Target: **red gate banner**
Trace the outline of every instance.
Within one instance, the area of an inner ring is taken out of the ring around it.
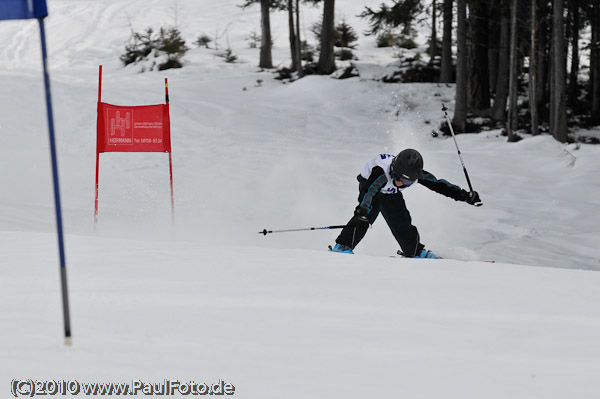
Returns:
[[[111,152],[164,152],[169,154],[169,167],[171,198],[171,206],[172,220],[174,216],[174,203],[170,127],[168,84],[165,77],[165,104],[137,106],[119,106],[101,102],[102,74],[102,66],[99,66],[99,82],[97,128],[96,176],[95,197],[95,210],[94,214],[95,226],[98,220],[99,184],[99,167],[100,153]]]
[[[118,106],[100,102],[98,106],[97,133],[97,153],[112,152],[171,152],[170,131],[169,105],[165,104],[141,106]]]

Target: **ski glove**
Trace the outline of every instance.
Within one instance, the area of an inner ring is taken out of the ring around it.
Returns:
[[[481,206],[482,202],[480,198],[478,192],[474,191],[469,192],[465,191],[463,193],[463,201],[467,202],[469,204],[476,206]]]
[[[359,229],[364,230],[368,229],[370,224],[367,218],[368,211],[365,208],[361,207],[357,207],[354,213],[354,220],[355,226]]]

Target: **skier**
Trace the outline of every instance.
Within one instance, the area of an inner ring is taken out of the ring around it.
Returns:
[[[336,240],[336,244],[331,251],[352,254],[353,250],[364,237],[369,227],[376,219],[381,211],[389,227],[400,246],[404,256],[419,258],[439,258],[436,254],[424,248],[417,229],[411,222],[411,217],[403,198],[402,191],[417,182],[434,191],[458,201],[463,201],[476,206],[482,205],[479,195],[476,191],[468,192],[444,180],[439,180],[433,175],[423,169],[423,159],[420,153],[413,149],[405,149],[396,156],[388,154],[381,154],[369,160],[362,169],[357,178],[359,182],[359,204],[355,209],[353,217],[344,228]]]

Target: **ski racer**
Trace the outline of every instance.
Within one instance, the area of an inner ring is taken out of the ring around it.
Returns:
[[[413,149],[405,149],[396,156],[388,154],[381,154],[369,160],[364,166],[357,177],[359,184],[359,205],[355,208],[354,215],[343,229],[338,237],[332,251],[352,254],[353,250],[364,237],[370,225],[374,223],[381,212],[395,238],[399,244],[404,256],[418,258],[439,258],[436,254],[426,249],[421,242],[417,228],[412,225],[411,217],[404,200],[402,192],[416,182],[436,192],[459,201],[463,201],[476,206],[482,205],[479,195],[476,191],[469,192],[443,179],[438,180],[435,176],[423,169],[423,159],[420,153]]]

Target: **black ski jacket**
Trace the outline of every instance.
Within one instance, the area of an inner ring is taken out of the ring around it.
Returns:
[[[364,208],[367,212],[370,211],[373,198],[377,195],[385,195],[396,194],[411,186],[401,187],[400,188],[393,186],[391,179],[380,166],[374,166],[368,179],[359,174],[356,179],[359,181],[359,208]],[[458,201],[466,201],[468,197],[467,191],[443,179],[438,179],[432,174],[424,170],[417,182],[431,190]],[[387,183],[392,183],[392,187]],[[386,186],[389,187],[382,191]]]

